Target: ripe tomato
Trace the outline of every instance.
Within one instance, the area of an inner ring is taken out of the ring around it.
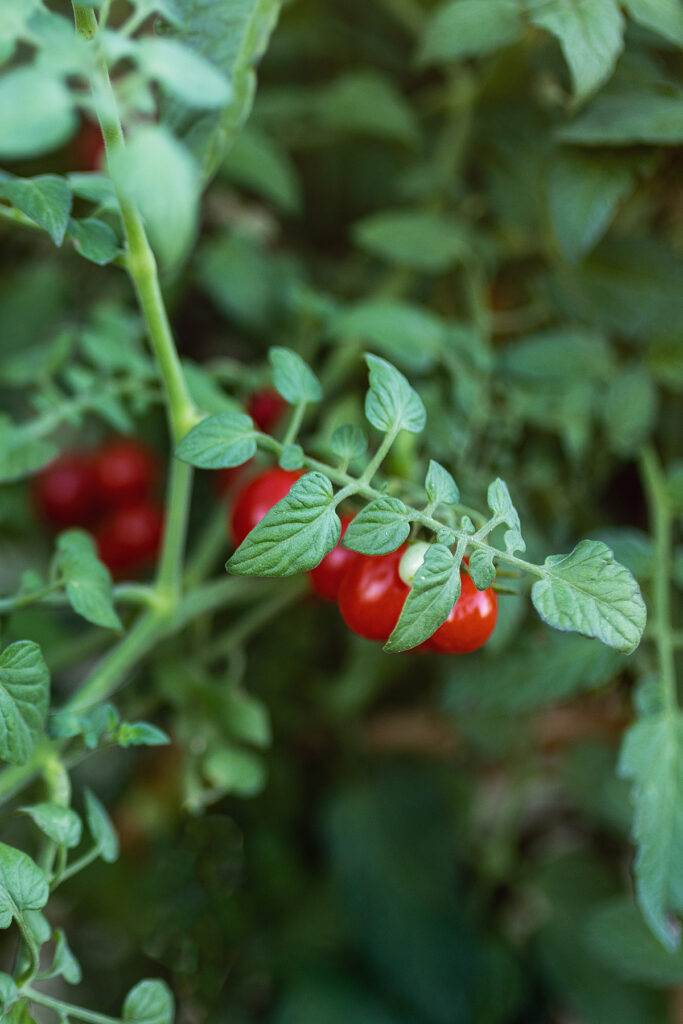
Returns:
[[[73,142],[74,161],[78,170],[87,172],[99,170],[105,155],[105,149],[104,140],[99,125],[91,121],[85,121],[82,125]]]
[[[247,412],[259,429],[267,433],[280,421],[286,410],[288,404],[275,388],[266,388],[254,392],[247,401]]]
[[[320,598],[332,601],[336,600],[343,579],[348,569],[358,556],[356,552],[342,546],[341,541],[353,516],[341,516],[342,529],[340,541],[335,548],[326,555],[317,567],[310,571],[309,575],[313,589]]]
[[[144,568],[154,561],[159,550],[163,531],[163,508],[155,502],[146,500],[131,505],[116,509],[104,520],[96,532],[95,537],[100,559],[106,564],[115,577]]]
[[[403,581],[399,575],[399,564],[406,548],[403,546],[389,554],[374,556],[357,555],[343,577],[338,594],[338,604],[344,622],[355,633],[370,640],[386,642],[397,622],[410,588]]]
[[[57,529],[79,526],[83,527],[91,525],[98,512],[98,506],[92,458],[87,453],[73,452],[64,455],[50,463],[37,477],[34,483],[33,493],[34,501],[38,513],[45,523]]]
[[[235,545],[239,545],[272,507],[288,494],[294,482],[303,475],[300,471],[288,471],[277,467],[266,471],[253,478],[238,494],[230,515],[230,532]]]
[[[102,504],[105,508],[119,507],[136,503],[149,495],[159,476],[158,464],[154,453],[138,440],[124,437],[111,440],[100,449],[94,460],[94,469],[97,491]]]
[[[478,592],[469,574],[461,573],[461,594],[446,620],[427,641],[427,645],[430,649],[443,653],[468,653],[482,647],[493,633],[497,619],[497,596],[491,588]]]

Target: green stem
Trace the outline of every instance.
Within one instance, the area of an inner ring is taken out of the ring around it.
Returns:
[[[158,610],[154,609],[142,614],[126,637],[108,653],[85,684],[65,705],[65,710],[72,712],[83,711],[109,697],[120,685],[123,679],[130,670],[156,643],[160,635],[164,619]]]
[[[185,588],[189,588],[203,581],[224,552],[227,546],[227,536],[226,525],[227,511],[225,502],[221,502],[212,509],[208,523],[204,524],[187,564],[185,576]]]
[[[6,614],[12,611],[43,600],[61,589],[64,582],[60,580],[55,582],[35,591],[16,595],[0,599],[0,614]]]
[[[166,393],[170,429],[176,444],[198,420],[198,414],[188,390],[171,330],[160,286],[156,260],[148,240],[141,217],[136,207],[120,190],[114,181],[119,203],[127,248],[127,266],[147,327],[148,335],[160,370]],[[99,54],[96,75],[91,83],[95,104],[108,158],[125,144],[115,95],[104,56]],[[74,3],[73,7],[77,31],[87,39],[93,39],[97,33],[97,21],[93,10]]]
[[[59,875],[52,887],[52,892],[63,882],[81,871],[88,866],[98,858],[100,854],[100,847],[96,846],[81,857],[67,866]]]
[[[167,516],[157,580],[157,592],[172,604],[176,604],[180,597],[182,585],[182,571],[192,490],[193,470],[191,466],[172,457],[171,462],[167,502],[166,501]]]
[[[300,401],[296,406],[294,410],[284,438],[282,443],[285,447],[295,442],[302,424],[307,404],[305,401]]]
[[[302,596],[305,592],[307,585],[301,578],[291,581],[279,580],[280,585],[270,601],[259,601],[256,607],[243,615],[209,647],[201,655],[202,661],[211,662],[228,655],[235,646],[242,644],[263,626]]]
[[[359,479],[360,484],[370,484],[385,458],[389,452],[395,440],[398,433],[398,429],[392,429],[384,437],[377,451],[370,461]]]
[[[655,451],[650,447],[645,447],[640,456],[641,470],[654,540],[653,624],[652,629],[657,651],[662,683],[662,695],[664,707],[671,713],[678,705],[675,665],[675,651],[671,620],[671,598],[670,569],[672,562],[672,512],[665,478]]]
[[[121,1024],[120,1018],[115,1018],[78,1007],[66,1002],[50,997],[25,985],[21,993],[32,1001],[51,1009],[60,1015],[80,1020],[90,1024]]]
[[[332,467],[315,458],[304,455],[304,464],[308,469],[320,472],[342,487],[343,491],[335,495],[335,503],[339,504],[343,498],[354,494],[358,494],[370,500],[386,497],[385,493],[363,482],[368,470],[359,478],[353,477],[339,468]],[[546,569],[513,555],[495,548],[495,558],[524,572],[542,578],[546,577]],[[444,529],[444,524],[435,519],[421,510],[409,507],[410,519],[420,524],[433,533],[437,534]],[[258,434],[257,439],[259,446],[280,456],[284,445],[268,435]],[[450,528],[458,539],[466,538],[468,546],[491,551],[490,545],[485,541],[476,540],[474,536],[456,528]],[[381,451],[381,447],[372,461],[376,461]]]

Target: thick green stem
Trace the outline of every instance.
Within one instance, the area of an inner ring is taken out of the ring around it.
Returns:
[[[192,490],[193,470],[191,466],[172,457],[166,506],[167,517],[157,580],[157,588],[161,596],[175,605],[181,595],[183,563]]]
[[[159,367],[166,392],[170,427],[173,438],[176,444],[199,418],[187,387],[168,319],[159,282],[156,260],[148,240],[141,217],[136,208],[114,183],[117,193],[127,246],[127,266],[147,327],[148,335]],[[99,56],[96,76],[92,83],[94,99],[108,158],[125,144],[116,100],[104,56]],[[97,21],[93,10],[73,3],[76,28],[87,39],[93,39],[97,33]]]
[[[662,684],[662,697],[665,708],[669,711],[674,711],[678,705],[675,665],[675,647],[671,621],[671,592],[670,571],[672,563],[672,512],[665,479],[657,456],[652,448],[648,447],[642,451],[640,462],[655,547],[654,560],[653,616],[652,631],[656,644]]]
[[[151,610],[142,614],[134,626],[121,642],[108,653],[85,684],[66,704],[65,710],[72,712],[84,711],[103,700],[107,699],[121,684],[127,674],[148,651],[156,644],[162,631],[163,617],[157,610]]]

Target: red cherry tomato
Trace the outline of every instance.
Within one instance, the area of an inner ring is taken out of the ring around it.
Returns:
[[[91,121],[85,121],[75,138],[73,145],[74,159],[77,169],[88,172],[99,170],[105,155],[105,143],[99,125]]]
[[[272,507],[288,494],[294,482],[304,474],[298,471],[291,471],[275,468],[266,471],[253,478],[238,494],[230,516],[230,532],[235,544],[239,545]]]
[[[356,552],[342,546],[341,539],[336,547],[326,555],[317,567],[310,571],[309,575],[313,589],[317,595],[326,600],[333,601],[337,598],[342,581],[347,571],[358,556]],[[342,527],[341,532],[342,539],[353,516],[341,516]]]
[[[155,559],[160,547],[163,530],[163,508],[155,502],[148,500],[114,510],[102,523],[96,533],[95,537],[100,559],[108,566],[114,576],[120,576],[149,566]]]
[[[399,575],[398,568],[406,546],[402,546],[398,550],[386,555],[372,556],[357,555],[343,577],[338,594],[338,603],[341,614],[347,626],[355,633],[370,640],[386,642],[397,622],[409,590]]]
[[[491,588],[478,592],[469,574],[461,573],[461,594],[446,620],[427,641],[427,645],[430,649],[443,653],[468,653],[482,647],[493,633],[497,619],[497,596]]]
[[[266,388],[254,392],[247,401],[247,412],[259,429],[267,433],[281,420],[287,408],[288,402],[273,388]]]
[[[94,468],[97,491],[103,506],[108,508],[129,505],[147,497],[152,490],[159,476],[158,464],[154,453],[138,440],[131,438],[121,438],[110,441],[101,448],[94,459]]]
[[[88,454],[75,452],[64,455],[49,464],[37,477],[34,483],[33,494],[35,505],[38,513],[45,523],[57,529],[91,525],[98,512],[98,505],[92,459]]]

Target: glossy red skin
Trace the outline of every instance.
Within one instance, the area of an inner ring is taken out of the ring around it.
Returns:
[[[483,646],[493,633],[497,619],[497,596],[491,588],[478,592],[469,574],[461,573],[461,595],[446,620],[426,643],[429,649],[448,654],[460,654],[472,652]]]
[[[318,596],[325,600],[336,601],[342,581],[347,571],[359,555],[355,552],[342,546],[341,540],[334,549],[325,556],[318,566],[309,572],[309,576],[313,589]],[[341,516],[342,527],[341,532],[342,539],[353,516]]]
[[[163,531],[163,509],[157,502],[147,500],[114,510],[101,524],[95,534],[99,557],[116,577],[135,572],[149,566],[155,560],[160,548]]]
[[[259,429],[267,433],[271,431],[283,417],[288,404],[282,396],[273,388],[266,388],[254,392],[248,400],[246,409],[248,414]]]
[[[94,462],[95,484],[99,500],[104,508],[120,507],[136,503],[149,495],[158,480],[159,470],[157,460],[153,452],[138,440],[131,438],[119,438],[106,443],[95,456]]]
[[[338,604],[343,620],[352,631],[369,640],[386,642],[395,627],[410,589],[399,576],[399,565],[405,549],[403,545],[398,550],[386,555],[372,556],[358,555],[345,573],[338,592]]]
[[[51,463],[38,475],[34,483],[33,492],[34,502],[39,515],[45,523],[57,529],[72,527],[86,527],[92,524],[99,511],[99,504],[97,500],[93,465],[91,457],[86,453],[73,452],[62,456]]]
[[[271,508],[289,493],[294,482],[303,475],[300,471],[288,471],[277,467],[266,471],[253,478],[238,494],[230,514],[229,521],[230,534],[236,546],[240,544]]]

